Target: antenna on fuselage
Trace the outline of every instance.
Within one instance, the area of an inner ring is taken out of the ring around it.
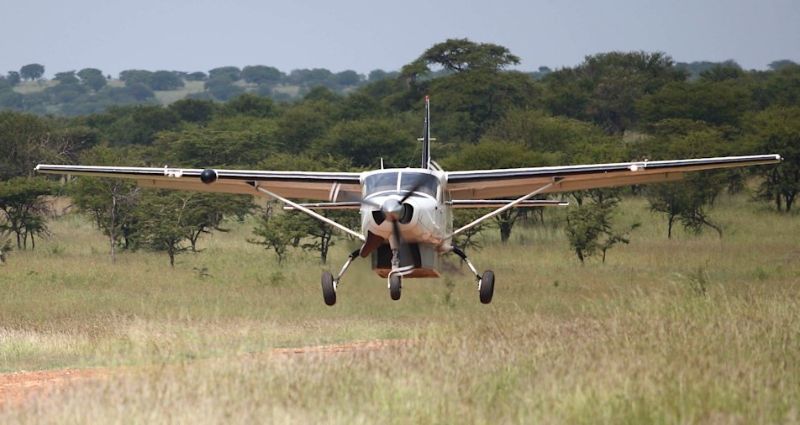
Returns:
[[[421,168],[426,169],[431,169],[430,146],[430,141],[436,139],[431,139],[430,134],[430,105],[429,96],[425,95],[425,111],[423,133],[423,137],[419,140],[421,140],[423,144],[422,149],[422,155]]]

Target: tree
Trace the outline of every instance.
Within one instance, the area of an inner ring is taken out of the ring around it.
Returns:
[[[727,125],[738,126],[741,118],[746,111],[752,108],[748,89],[735,80],[730,79],[721,81],[674,82],[666,85],[651,95],[641,98],[636,105],[636,109],[643,122],[651,125],[665,119],[684,119],[702,121],[717,125]]]
[[[21,79],[19,72],[13,71],[9,71],[7,74],[6,80],[10,86],[15,86],[20,83]]]
[[[287,231],[293,238],[293,245],[298,246],[305,251],[319,252],[321,264],[327,263],[327,259],[329,250],[336,242],[336,233],[333,227],[329,225],[300,212],[293,211],[287,213],[285,218],[286,222],[284,227],[278,227],[278,230],[282,230]],[[351,228],[357,224],[358,220],[357,216],[351,212],[343,211],[325,211],[323,215]]]
[[[194,193],[189,199],[183,218],[189,230],[188,238],[192,252],[198,252],[197,243],[201,235],[210,233],[214,230],[225,232],[229,231],[221,226],[224,219],[229,216],[234,216],[241,220],[253,207],[251,197],[242,196],[208,193]]]
[[[295,153],[303,152],[314,142],[322,138],[331,124],[333,109],[328,102],[303,102],[288,109],[278,118],[276,123],[275,138],[281,151]]]
[[[53,184],[43,178],[16,177],[9,180],[0,182],[0,211],[4,220],[0,224],[0,233],[12,233],[16,234],[17,249],[27,249],[30,237],[31,249],[35,249],[35,236],[49,235],[46,223],[46,215],[49,210],[45,197],[52,194],[54,190]]]
[[[135,212],[139,221],[137,232],[143,243],[152,250],[166,252],[169,258],[170,266],[174,267],[175,257],[190,248],[186,244],[191,236],[191,229],[186,218],[190,210],[190,203],[192,194],[177,192],[155,191],[144,192],[139,205]]]
[[[80,83],[80,81],[75,74],[75,71],[67,71],[65,72],[60,72],[55,74],[54,80],[59,81],[60,84],[76,84]]]
[[[206,124],[211,120],[216,109],[216,106],[213,101],[208,100],[190,99],[181,99],[169,105],[168,109],[172,110],[179,116],[180,120],[193,123],[202,124]]]
[[[85,127],[79,127],[63,128],[62,124],[57,121],[42,118],[29,114],[7,111],[0,111],[0,179],[6,179],[17,176],[33,176],[36,163],[47,162],[55,163],[76,158],[76,152],[91,145],[95,140],[95,135]]]
[[[267,205],[258,216],[256,226],[253,231],[253,235],[257,237],[248,239],[249,243],[261,245],[267,250],[271,249],[275,252],[279,264],[283,262],[287,256],[289,247],[296,236],[292,228],[291,220],[292,216],[288,214],[275,214],[272,205]]]
[[[232,83],[241,79],[241,71],[238,67],[230,66],[225,66],[212,69],[209,72],[209,80],[218,79],[227,81]]]
[[[618,197],[611,192],[600,190],[590,191],[591,203],[583,203],[576,208],[570,210],[567,215],[567,224],[565,230],[571,247],[582,264],[590,257],[599,252],[602,254],[602,262],[605,262],[607,251],[618,243],[629,244],[628,234],[641,225],[636,222],[629,227],[622,230],[615,230],[613,224],[613,213],[619,201]]]
[[[286,79],[290,83],[310,87],[319,86],[319,85],[327,87],[333,80],[333,73],[327,69],[317,68],[312,69],[298,69],[292,70]]]
[[[205,87],[211,94],[215,98],[221,101],[226,101],[231,99],[244,93],[244,89],[243,88],[233,84],[232,81],[227,78],[221,77],[212,78],[205,82]]]
[[[235,167],[252,166],[270,153],[270,146],[264,143],[262,132],[254,125],[251,129],[242,130],[231,128],[224,130],[219,130],[207,128],[189,127],[179,131],[163,131],[159,133],[155,146],[160,155],[159,160],[202,168],[220,166]]]
[[[274,85],[280,83],[286,75],[276,68],[268,66],[258,65],[254,66],[245,66],[241,72],[241,78],[249,83]]]
[[[363,76],[352,70],[345,70],[334,75],[334,80],[337,85],[342,88],[346,87],[355,86],[359,84],[363,80]]]
[[[120,245],[124,247],[130,247],[137,220],[135,212],[140,196],[139,189],[135,183],[120,179],[110,179],[83,177],[79,177],[70,189],[72,200],[81,212],[91,217],[97,226],[109,239],[110,255],[113,263],[116,259],[116,247]],[[100,165],[114,165],[131,164],[131,151],[113,150],[104,146],[99,146],[85,153],[82,158],[82,162]]]
[[[706,206],[712,203],[716,194],[714,190],[707,188],[705,182],[694,180],[695,181],[653,185],[646,188],[647,197],[650,204],[651,211],[667,215],[668,238],[671,238],[673,227],[676,221],[680,221],[684,228],[695,233],[701,232],[704,225],[716,230],[722,238],[722,228],[711,221],[705,210]]]
[[[78,71],[77,75],[81,78],[81,83],[85,85],[95,91],[98,91],[107,85],[107,81],[101,70],[93,68],[85,68]]]
[[[184,86],[183,80],[174,72],[170,71],[161,70],[155,72],[150,76],[149,85],[152,90],[162,91],[175,90]]]
[[[510,110],[531,108],[537,103],[539,88],[531,78],[521,72],[497,72],[481,69],[472,71],[466,71],[435,79],[430,82],[428,91],[436,101],[433,106],[439,119],[436,124],[437,137],[447,140],[475,143]],[[419,96],[416,103],[421,104],[421,96]]]
[[[130,86],[136,84],[142,84],[150,88],[151,79],[153,74],[151,71],[143,70],[137,70],[125,70],[121,72],[119,76],[121,81],[125,82],[126,86]]]
[[[609,133],[621,133],[637,124],[638,118],[635,104],[641,97],[655,92],[664,85],[672,81],[684,81],[687,75],[674,67],[672,59],[664,53],[632,52],[609,52],[586,57],[582,64],[574,68],[566,68],[548,74],[542,81],[546,84],[545,103],[553,115],[566,115],[573,118],[591,120]]]
[[[32,81],[41,78],[44,73],[45,69],[43,65],[34,63],[23,66],[20,70],[19,73],[22,79]]]
[[[225,105],[224,110],[237,114],[263,118],[273,116],[276,114],[274,102],[268,98],[246,93],[238,96],[228,101]]]
[[[783,60],[778,60],[774,61],[769,64],[768,65],[769,68],[775,71],[778,71],[784,68],[798,65],[798,63],[788,59],[781,59]]]
[[[399,122],[388,119],[375,118],[355,121],[341,122],[335,125],[327,132],[326,136],[315,143],[314,150],[321,154],[325,153],[350,159],[356,167],[361,167],[377,166],[381,157],[387,165],[396,166],[407,166],[413,164],[412,153],[415,146],[412,141],[416,138]]]
[[[489,43],[475,43],[465,38],[463,39],[449,39],[444,42],[436,44],[427,50],[420,56],[419,60],[429,65],[434,64],[438,65],[449,71],[461,72],[473,70],[498,71],[510,65],[519,64],[520,58],[514,55],[505,47]]]
[[[116,109],[111,112],[113,121],[106,130],[106,134],[113,145],[121,145],[134,144],[147,145],[153,143],[158,132],[175,128],[180,122],[178,116],[173,110],[157,106],[147,106],[142,105]]]
[[[126,84],[126,88],[119,90],[125,90],[122,92],[129,96],[137,102],[142,102],[156,98],[153,92],[146,84],[138,83]]]
[[[749,118],[745,126],[747,133],[743,141],[753,152],[776,153],[782,155],[783,161],[778,165],[766,167],[760,167],[757,171],[764,179],[758,190],[758,197],[765,200],[773,201],[778,211],[790,212],[800,192],[800,107],[773,107],[756,114]]]
[[[800,106],[800,65],[795,65],[787,64],[772,72],[765,73],[758,81],[753,90],[753,96],[758,105],[761,109],[765,109],[771,106]]]

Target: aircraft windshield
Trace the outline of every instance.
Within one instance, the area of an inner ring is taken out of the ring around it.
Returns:
[[[391,172],[389,173],[383,173],[371,175],[365,179],[365,193],[368,194],[385,191],[393,191],[397,189],[398,172]]]
[[[433,175],[425,173],[411,173],[403,172],[401,176],[401,190],[411,190],[418,185],[417,191],[432,196],[436,198],[438,186],[438,179]]]
[[[375,174],[367,177],[364,183],[365,191],[365,195],[386,191],[397,191],[398,187],[398,176],[400,176],[400,191],[408,191],[419,185],[417,192],[427,194],[436,198],[439,183],[437,178],[431,174],[414,172],[404,172],[401,173],[395,172],[390,172]]]

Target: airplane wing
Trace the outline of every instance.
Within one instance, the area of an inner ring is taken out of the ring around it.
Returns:
[[[125,178],[135,180],[140,187],[254,195],[260,194],[256,187],[261,187],[287,198],[335,201],[340,200],[361,199],[360,173],[348,172],[265,171],[229,170],[220,169],[212,170],[177,168],[168,168],[62,165],[39,164],[36,168],[38,173],[99,177]]]
[[[504,169],[460,171],[447,172],[447,188],[453,199],[486,199],[522,196],[554,182],[552,186],[540,193],[549,193],[673,181],[681,179],[686,172],[778,163],[782,160],[779,154],[765,155],[737,156],[663,161],[648,161],[602,164]]]

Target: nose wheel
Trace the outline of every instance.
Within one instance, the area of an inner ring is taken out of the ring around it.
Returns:
[[[389,290],[391,299],[396,301],[400,299],[401,295],[402,281],[402,277],[397,274],[392,274],[389,278]]]

